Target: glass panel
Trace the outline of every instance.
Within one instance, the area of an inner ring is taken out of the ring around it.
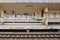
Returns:
[[[53,13],[48,13],[47,16],[47,18],[56,18],[57,13],[55,13],[51,12]]]
[[[60,13],[57,13],[56,18],[60,18]]]
[[[41,12],[36,12],[35,17],[38,19],[42,18],[42,16]]]

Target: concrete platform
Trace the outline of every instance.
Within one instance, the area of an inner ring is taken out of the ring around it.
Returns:
[[[42,24],[43,23],[6,23],[2,25],[0,23],[0,29],[47,29],[47,26]]]

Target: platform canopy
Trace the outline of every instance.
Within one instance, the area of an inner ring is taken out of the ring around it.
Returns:
[[[42,10],[46,7],[48,7],[49,10],[60,10],[60,3],[27,3],[29,4],[25,3],[0,3],[0,11],[1,9],[6,10],[11,10],[9,9],[14,10],[21,10],[19,9],[23,10],[27,10],[27,9],[31,11],[36,10]]]
[[[23,13],[27,12],[31,14],[35,12],[38,12],[39,14],[40,10],[44,9],[47,5],[48,4],[45,4],[41,3],[43,4],[37,3],[27,3],[29,4],[25,3],[0,3],[0,10],[12,11],[16,11],[15,12],[20,14]]]
[[[0,3],[60,3],[60,0],[0,0]]]

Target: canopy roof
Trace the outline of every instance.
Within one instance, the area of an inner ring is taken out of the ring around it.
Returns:
[[[46,7],[48,7],[50,11],[51,10],[60,10],[60,3],[0,3],[0,11],[1,9],[6,10],[31,10],[29,11],[36,10],[37,11],[38,10],[42,10]]]

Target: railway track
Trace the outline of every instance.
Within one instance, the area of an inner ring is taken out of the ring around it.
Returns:
[[[58,31],[59,32],[55,32],[56,30],[53,32],[25,32],[19,31],[21,32],[17,31],[19,32],[15,31],[12,32],[12,31],[7,32],[7,31],[4,32],[0,30],[0,40],[60,40],[60,32]]]

